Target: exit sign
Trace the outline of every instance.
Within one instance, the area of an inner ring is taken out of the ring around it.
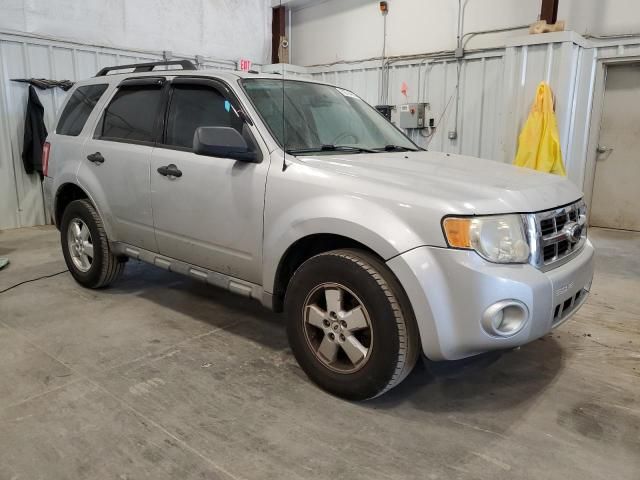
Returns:
[[[238,62],[238,69],[242,71],[249,71],[251,68],[252,64],[251,60],[245,59],[240,59]]]

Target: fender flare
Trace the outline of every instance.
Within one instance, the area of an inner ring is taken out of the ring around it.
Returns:
[[[271,226],[265,229],[263,253],[263,287],[266,293],[273,293],[277,275],[282,259],[292,246],[298,241],[308,236],[320,234],[333,234],[353,240],[369,248],[385,261],[421,244],[419,237],[408,225],[390,211],[376,204],[351,197],[340,196],[317,197],[297,204],[280,213],[272,220],[265,219],[265,223]],[[336,215],[331,217],[326,216],[326,211],[334,211]]]

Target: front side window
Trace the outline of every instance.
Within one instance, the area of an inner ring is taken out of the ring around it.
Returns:
[[[61,115],[56,129],[56,133],[61,135],[78,136],[81,132],[89,116],[97,103],[109,85],[105,84],[97,84],[78,87],[73,93],[66,105]]]
[[[290,80],[260,79],[245,79],[242,84],[249,97],[276,139],[285,150],[293,154],[341,150],[357,152],[368,151],[416,150],[419,148],[384,118],[372,107],[349,91],[327,85]]]
[[[169,107],[164,144],[192,149],[195,130],[199,127],[231,127],[243,134],[243,122],[235,112],[231,102],[217,89],[206,86],[184,84],[174,86]]]
[[[154,142],[153,130],[158,115],[162,97],[162,90],[156,86],[126,86],[120,88],[105,111],[100,138],[139,142]]]

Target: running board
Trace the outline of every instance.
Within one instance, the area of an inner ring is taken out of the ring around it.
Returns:
[[[259,301],[268,308],[273,308],[272,295],[266,294],[261,286],[250,282],[174,259],[169,257],[121,242],[111,242],[110,246],[112,251],[115,255],[123,255],[161,268],[166,270],[188,276],[206,283],[246,297],[255,299]]]

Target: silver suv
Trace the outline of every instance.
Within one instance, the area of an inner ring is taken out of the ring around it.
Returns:
[[[156,70],[157,63],[109,68],[75,86],[44,149],[45,189],[49,211],[61,232],[62,251],[72,276],[84,287],[101,288],[116,280],[130,257],[260,300],[266,307],[286,312],[288,336],[294,355],[307,375],[324,390],[348,399],[368,399],[388,391],[406,377],[421,354],[434,361],[461,359],[492,350],[511,349],[539,338],[569,318],[585,302],[592,280],[594,250],[586,235],[586,213],[581,192],[568,180],[497,162],[422,150],[353,92],[326,84],[251,73],[196,70],[186,61],[182,70]]]

